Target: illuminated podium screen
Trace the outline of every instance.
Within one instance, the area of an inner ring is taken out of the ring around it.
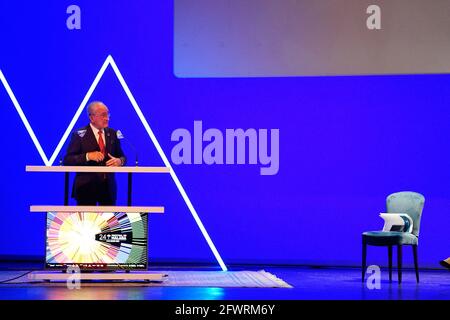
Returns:
[[[70,266],[78,265],[82,270],[146,270],[148,262],[147,254],[148,250],[148,217],[147,213],[129,213],[69,212],[47,212],[46,246],[46,269],[65,269]]]

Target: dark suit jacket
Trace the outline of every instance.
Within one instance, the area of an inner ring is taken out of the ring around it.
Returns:
[[[104,161],[98,163],[94,161],[86,161],[86,153],[94,151],[101,151],[90,124],[73,132],[69,146],[63,162],[64,165],[73,166],[105,166],[109,156],[105,157]],[[72,197],[78,200],[82,197],[89,197],[93,194],[97,194],[96,189],[104,185],[105,174],[101,173],[77,173],[74,182],[72,192]],[[121,158],[123,163],[125,164],[126,159],[121,147],[120,141],[117,137],[116,130],[109,128],[104,128],[104,137],[107,154],[110,153],[113,157]],[[116,200],[117,192],[115,177],[113,173],[108,173],[106,176],[108,192],[112,199]]]

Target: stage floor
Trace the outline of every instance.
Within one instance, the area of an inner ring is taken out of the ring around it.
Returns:
[[[397,284],[397,275],[394,269],[393,283],[389,283],[387,270],[382,269],[380,289],[369,289],[366,283],[361,282],[361,273],[359,268],[336,268],[326,267],[320,268],[298,267],[260,266],[231,266],[230,270],[234,271],[245,270],[264,270],[271,273],[294,287],[292,288],[231,288],[209,287],[194,287],[134,286],[130,287],[118,286],[90,286],[81,284],[81,289],[70,290],[64,286],[53,286],[0,284],[0,300],[343,300],[450,300],[450,272],[444,269],[440,270],[420,270],[420,284],[416,283],[414,270],[404,270],[402,285]],[[11,271],[25,271],[33,269],[30,265],[10,264],[2,263],[0,267],[0,279],[7,279]],[[219,270],[214,267],[177,267],[159,266],[158,269],[149,269],[154,271],[167,269],[192,271]]]

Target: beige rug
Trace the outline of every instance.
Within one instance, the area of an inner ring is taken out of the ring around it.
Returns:
[[[82,282],[81,286],[159,286],[182,287],[235,287],[258,288],[292,288],[292,286],[270,273],[263,270],[257,271],[229,271],[225,272],[219,271],[170,271],[158,270],[158,273],[168,274],[165,280],[160,282],[124,281],[107,282],[103,281],[98,281]],[[26,275],[22,275],[26,272],[18,272],[4,271],[0,273],[0,287],[11,286],[18,287],[29,286],[67,286],[66,282],[56,282],[30,281]],[[3,283],[6,280],[17,277],[17,279]]]

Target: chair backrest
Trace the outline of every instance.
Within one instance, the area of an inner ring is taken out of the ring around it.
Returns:
[[[399,192],[391,194],[387,197],[386,201],[387,213],[406,213],[412,218],[413,222],[413,228],[412,233],[418,237],[419,235],[421,218],[425,200],[424,196],[418,193],[414,192],[404,191],[406,192]]]

